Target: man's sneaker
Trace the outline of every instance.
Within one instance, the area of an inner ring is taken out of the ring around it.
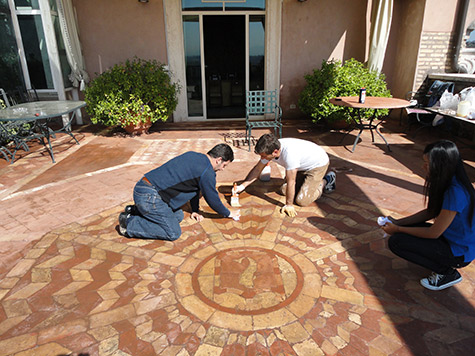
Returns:
[[[331,171],[323,178],[327,181],[325,182],[327,182],[324,188],[324,192],[326,193],[330,193],[334,191],[336,187],[336,176],[335,172]]]
[[[118,217],[119,223],[119,231],[121,235],[128,237],[127,232],[127,218],[131,215],[124,212],[123,212],[119,214],[119,219]]]
[[[138,210],[136,206],[137,205],[127,205],[124,210],[125,213],[129,215],[138,215]]]
[[[426,278],[420,280],[421,285],[428,289],[433,290],[441,290],[449,287],[458,283],[462,281],[462,277],[458,271],[454,269],[454,272],[445,275],[434,273],[430,276]]]

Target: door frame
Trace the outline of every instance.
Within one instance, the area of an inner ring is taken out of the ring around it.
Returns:
[[[173,122],[223,120],[221,119],[205,119],[206,116],[197,118],[188,116],[187,103],[187,95],[185,87],[186,81],[184,43],[181,4],[181,0],[168,0],[163,2],[164,7],[166,38],[167,44],[168,65],[173,81],[177,82],[181,85],[182,89],[178,95],[178,104],[173,116]],[[266,0],[265,23],[265,68],[264,79],[265,90],[269,90],[280,89],[280,62],[281,40],[282,1]],[[199,13],[224,14],[223,12],[207,11]],[[245,32],[248,33],[248,27]]]

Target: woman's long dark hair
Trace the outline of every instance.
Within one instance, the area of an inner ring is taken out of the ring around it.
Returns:
[[[470,198],[469,213],[469,223],[471,227],[473,218],[475,205],[475,190],[466,172],[457,147],[453,142],[447,140],[443,140],[427,145],[424,152],[428,159],[429,164],[428,175],[425,182],[424,191],[425,198],[428,202],[428,211],[436,216],[441,212],[445,192],[451,184],[452,178],[455,176],[469,194]]]

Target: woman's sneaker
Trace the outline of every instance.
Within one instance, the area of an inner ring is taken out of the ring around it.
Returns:
[[[336,173],[332,171],[330,171],[327,175],[323,176],[326,181],[327,182],[324,188],[324,192],[326,193],[330,193],[334,191],[336,187]]]
[[[445,275],[434,273],[430,276],[426,278],[420,280],[421,285],[428,289],[433,290],[441,290],[449,287],[458,283],[462,281],[462,277],[458,271],[454,269],[454,272]]]

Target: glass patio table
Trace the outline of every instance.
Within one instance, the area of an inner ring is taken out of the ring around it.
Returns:
[[[15,154],[20,147],[27,148],[27,142],[34,139],[39,139],[45,147],[49,150],[53,163],[55,163],[50,137],[54,138],[56,133],[63,131],[73,138],[78,145],[79,143],[73,134],[71,129],[71,125],[77,110],[85,106],[87,104],[83,101],[57,100],[59,101],[41,101],[24,103],[8,107],[4,109],[0,110],[0,127],[8,136],[7,128],[9,124],[16,123],[20,124],[29,123],[33,125],[31,132],[23,137],[14,137],[15,148],[12,156],[11,163],[13,163]],[[55,131],[48,126],[53,117],[71,114],[67,122],[63,123],[63,127]]]
[[[368,118],[366,123],[362,117],[362,111],[366,109],[388,109],[390,111],[393,109],[401,109],[411,105],[409,101],[403,99],[380,97],[373,97],[367,96],[364,103],[359,103],[359,96],[353,96],[349,97],[338,97],[328,100],[334,105],[348,107],[354,109],[351,117],[355,124],[355,126],[348,131],[344,136],[342,140],[352,131],[356,128],[360,130],[354,142],[351,152],[354,152],[355,149],[361,134],[365,129],[369,129],[372,137],[372,142],[374,142],[374,138],[373,129],[382,138],[386,145],[389,152],[391,151],[389,144],[379,130],[378,126],[383,122],[383,118],[376,118],[376,110],[375,110],[370,118]],[[372,123],[376,119],[381,120],[376,124]]]

